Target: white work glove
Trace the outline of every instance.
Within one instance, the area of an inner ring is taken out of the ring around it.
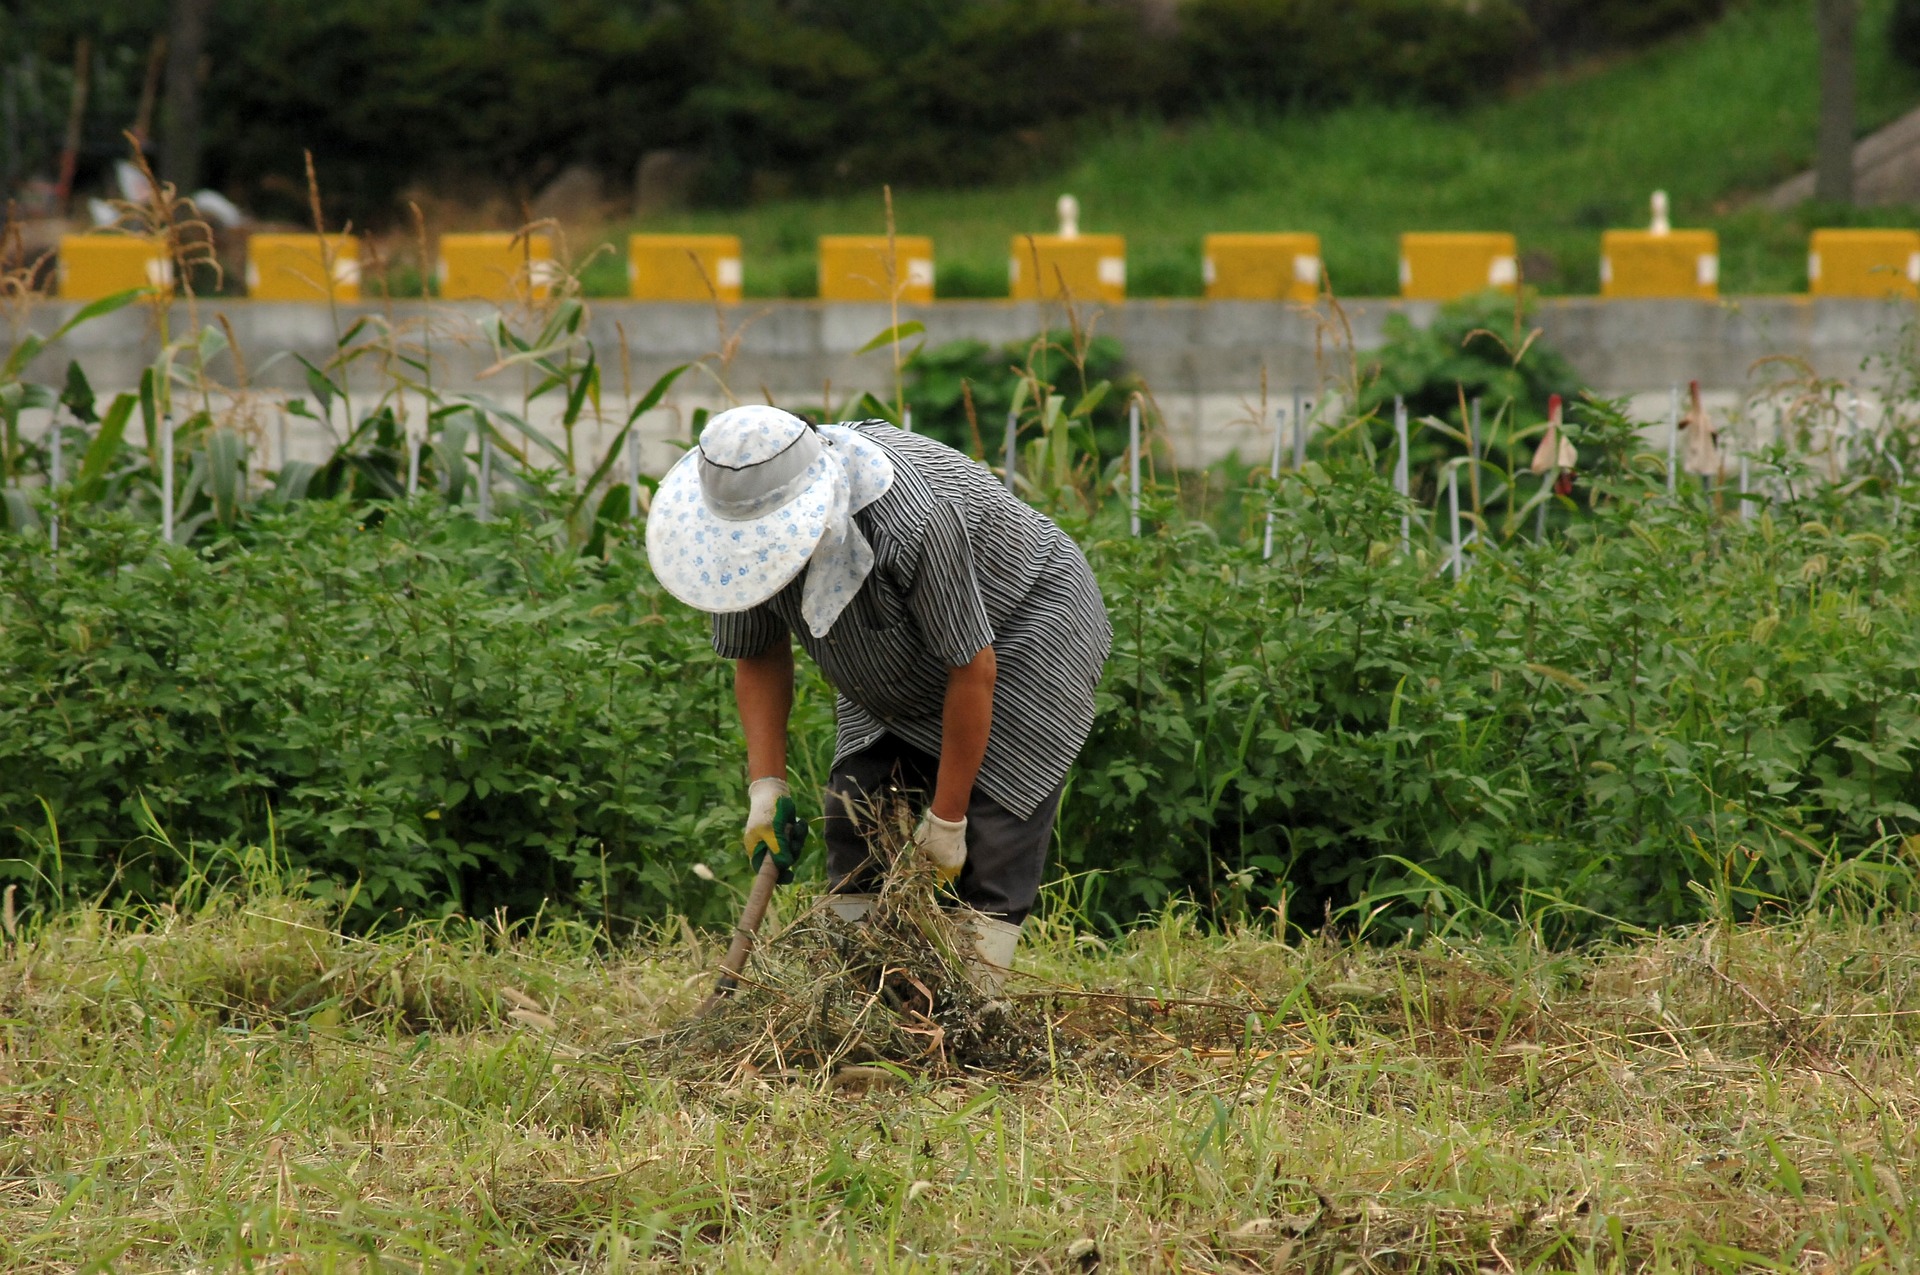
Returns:
[[[967,820],[950,821],[940,818],[929,809],[923,816],[914,835],[913,841],[916,847],[931,859],[941,880],[952,883],[960,873],[967,858],[966,839]]]
[[[769,853],[777,852],[779,847],[775,824],[777,800],[789,795],[789,787],[784,779],[776,777],[764,777],[752,781],[749,787],[749,811],[745,825],[743,838],[748,855],[752,856],[757,848],[763,844],[767,846]]]

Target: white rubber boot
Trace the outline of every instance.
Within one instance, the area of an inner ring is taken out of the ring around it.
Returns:
[[[975,957],[968,961],[969,971],[977,984],[991,995],[997,997],[1002,993],[1022,931],[1022,926],[989,917],[977,916],[970,920],[975,946]]]
[[[873,904],[876,896],[870,893],[858,893],[854,894],[830,894],[825,898],[826,907],[842,920],[850,924],[864,921]]]

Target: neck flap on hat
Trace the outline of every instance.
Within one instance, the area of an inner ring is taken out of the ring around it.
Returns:
[[[809,561],[802,589],[802,616],[815,638],[825,636],[862,586],[874,563],[872,548],[851,516],[883,495],[894,481],[893,463],[885,449],[847,426],[827,425],[817,431],[828,445],[824,452],[832,460],[833,486],[825,530]]]

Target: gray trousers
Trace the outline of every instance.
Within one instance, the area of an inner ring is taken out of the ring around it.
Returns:
[[[824,837],[830,890],[847,893],[867,892],[877,887],[877,868],[870,839],[876,833],[875,816],[892,802],[904,800],[915,822],[935,792],[938,759],[888,734],[879,740],[833,765],[824,802]],[[1034,907],[1064,783],[1024,818],[1013,814],[976,788],[967,811],[967,860],[954,886],[961,900],[979,911],[1018,925]]]

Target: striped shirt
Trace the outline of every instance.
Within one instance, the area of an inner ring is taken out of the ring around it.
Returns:
[[[1111,631],[1097,583],[1080,549],[1057,525],[1006,490],[985,468],[943,444],[874,420],[853,426],[890,453],[895,479],[885,494],[853,516],[874,550],[874,568],[826,636],[816,639],[800,615],[803,574],[767,602],[743,612],[714,615],[713,647],[723,657],[737,659],[762,654],[787,634],[796,635],[838,693],[836,762],[890,734],[938,756],[949,669],[966,664],[991,643],[997,666],[990,737],[975,786],[1023,819],[1060,786],[1092,727],[1095,688],[1110,647]]]

